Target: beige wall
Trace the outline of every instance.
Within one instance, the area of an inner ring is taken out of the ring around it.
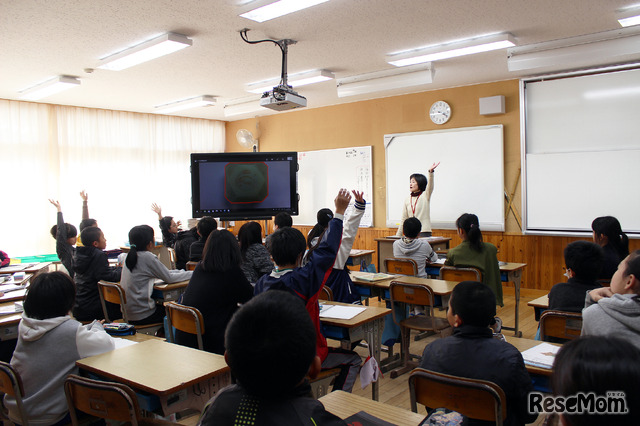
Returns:
[[[226,125],[226,152],[243,151],[234,138],[238,129],[245,128],[256,134],[256,125],[259,126],[260,151],[304,151],[369,145],[373,147],[374,227],[385,228],[386,185],[384,140],[384,134],[423,131],[500,124],[504,126],[505,187],[512,192],[520,167],[519,93],[517,80],[506,81],[425,92],[312,109],[305,109],[263,117],[231,122]],[[479,116],[479,97],[504,95],[506,99],[506,113],[494,116]],[[449,103],[452,109],[451,119],[446,124],[439,126],[432,123],[428,115],[428,109],[436,100],[443,100]],[[505,227],[508,233],[521,233],[520,228],[510,213]],[[515,197],[516,208],[520,211],[521,203],[519,182]]]

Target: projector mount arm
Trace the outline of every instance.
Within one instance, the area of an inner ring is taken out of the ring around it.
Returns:
[[[297,41],[290,39],[275,40],[271,39],[267,39],[252,41],[247,39],[247,32],[251,29],[245,28],[239,31],[241,36],[242,40],[250,44],[255,44],[267,42],[271,42],[277,45],[281,49],[282,53],[281,79],[280,86],[284,86],[284,89],[291,89],[287,82],[287,60],[288,46],[297,43]]]

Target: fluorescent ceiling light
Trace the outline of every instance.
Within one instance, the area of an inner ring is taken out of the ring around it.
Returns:
[[[335,78],[334,74],[327,70],[314,70],[288,75],[287,80],[289,85],[293,87],[298,87],[330,80]],[[260,94],[271,90],[280,83],[281,79],[279,77],[252,83],[245,85],[245,90],[248,92]]]
[[[239,16],[258,22],[263,22],[282,16],[323,3],[329,0],[280,0],[264,6],[263,6],[242,14]]]
[[[640,7],[634,6],[623,10],[619,11],[618,16],[619,16],[618,21],[622,27],[628,27],[638,25],[640,25]]]
[[[399,67],[445,59],[455,57],[485,52],[515,46],[513,35],[506,33],[476,38],[413,50],[387,55],[386,60],[388,63]]]
[[[98,68],[119,71],[136,65],[177,51],[192,45],[192,40],[183,35],[174,33],[167,33],[160,36],[101,59]]]
[[[431,64],[422,64],[416,66],[404,68],[400,70],[394,69],[343,78],[337,80],[337,91],[339,97],[345,97],[387,90],[410,87],[428,84],[432,83],[435,71]]]
[[[508,69],[512,72],[516,71],[531,70],[538,72],[563,71],[603,65],[620,64],[640,60],[640,32],[638,27],[633,28],[625,28],[598,33],[513,48],[508,50]]]
[[[216,102],[216,98],[212,96],[206,95],[180,100],[165,104],[155,106],[156,110],[155,109],[154,113],[169,113],[194,108],[214,105]]]
[[[247,97],[228,101],[224,106],[223,110],[225,118],[243,115],[251,113],[255,113],[259,112],[264,113],[268,110],[260,105],[260,98],[255,97],[251,96],[252,97]]]
[[[26,100],[37,100],[77,86],[81,84],[80,80],[78,78],[69,76],[58,76],[56,77],[27,88],[20,91],[21,95],[20,98]]]

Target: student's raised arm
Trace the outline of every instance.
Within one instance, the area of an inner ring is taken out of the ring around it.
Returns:
[[[82,220],[84,220],[89,218],[88,205],[88,193],[84,190],[80,192],[80,195],[83,201],[82,210]]]
[[[354,189],[353,193],[355,202],[354,207],[347,221],[343,225],[342,239],[336,260],[334,266],[335,269],[343,269],[349,256],[354,241],[357,234],[360,222],[365,210],[366,203],[363,197],[363,192],[355,191]]]

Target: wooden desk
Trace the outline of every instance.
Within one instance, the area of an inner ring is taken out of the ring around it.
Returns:
[[[399,238],[376,238],[377,246],[378,263],[377,268],[377,272],[387,272],[384,266],[384,259],[394,257],[393,252],[393,243]],[[443,250],[448,250],[451,238],[445,237],[428,237],[427,239],[434,251]]]
[[[161,282],[154,285],[154,289],[152,293],[152,298],[160,300],[164,302],[177,301],[181,295],[185,292],[187,286],[190,280],[185,280],[180,282],[172,283],[167,283]]]
[[[521,352],[523,352],[538,345],[543,342],[539,340],[527,339],[520,337],[507,337],[507,342],[512,344],[514,346]],[[553,369],[549,368],[534,367],[534,366],[525,364],[527,370],[534,380],[534,382],[536,381],[534,376],[541,376],[547,378],[553,373]],[[556,343],[552,343],[546,342],[552,345],[557,346],[563,346]]]
[[[54,262],[42,262],[40,263],[23,263],[13,264],[0,269],[0,274],[20,272],[24,272],[28,274],[32,274],[36,276],[41,273],[48,272],[50,267]]]
[[[418,425],[427,416],[397,407],[376,401],[369,400],[360,396],[342,391],[334,391],[324,396],[319,399],[328,411],[343,419],[347,418],[357,412],[364,411],[374,416],[391,423],[399,425]]]
[[[534,307],[535,321],[539,321],[541,315],[544,310],[548,309],[549,303],[548,294],[528,302],[528,306]]]
[[[9,302],[13,302],[23,300],[26,294],[27,290],[26,288],[9,292],[5,293],[1,296],[0,297],[0,303]]]
[[[334,319],[326,318],[320,318],[325,337],[341,341],[343,345],[346,349],[350,349],[351,343],[360,341],[364,339],[372,350],[371,351],[379,366],[380,365],[381,339],[384,326],[384,317],[392,312],[390,309],[377,307],[364,306],[365,310],[349,320]],[[372,399],[378,401],[379,389],[379,382],[372,382]],[[343,303],[333,302],[322,302],[327,304],[348,305]]]
[[[515,323],[513,327],[503,325],[503,329],[508,330],[513,330],[516,337],[520,337],[523,335],[519,330],[519,303],[521,286],[522,272],[527,263],[499,262],[500,276],[502,282],[514,282],[515,298]],[[438,275],[440,268],[444,265],[433,263],[427,263],[425,271],[430,275]]]
[[[81,359],[76,362],[82,372],[91,373],[107,379],[126,384],[138,392],[149,393],[159,400],[160,410],[164,416],[188,409],[202,410],[207,401],[221,389],[231,383],[230,370],[225,361],[223,356],[165,342],[153,339],[99,355]],[[150,411],[155,407],[140,407]],[[146,401],[141,400],[141,406]]]
[[[363,273],[352,271],[351,276],[353,282],[360,294],[367,297],[378,296],[386,300],[390,300],[389,289],[391,281],[399,281],[428,286],[435,294],[443,297],[443,306],[447,305],[448,297],[459,282],[453,281],[447,281],[443,280],[410,276],[397,275],[391,278],[378,281],[365,281],[359,278]]]
[[[352,249],[345,265],[354,266],[362,266],[366,267],[372,263],[372,256],[375,250],[362,250]]]
[[[20,321],[22,317],[22,312],[13,314],[0,316],[0,341],[5,341],[15,339],[17,339],[18,335],[18,326]],[[5,302],[0,304],[0,306],[5,306],[14,304],[13,300],[12,302]]]
[[[11,285],[20,286],[27,284],[29,281],[33,276],[33,274],[32,274],[26,273],[28,274],[25,274],[24,278],[16,280],[14,274],[9,281],[3,281],[0,285],[0,291],[2,291],[3,286],[7,285]]]

